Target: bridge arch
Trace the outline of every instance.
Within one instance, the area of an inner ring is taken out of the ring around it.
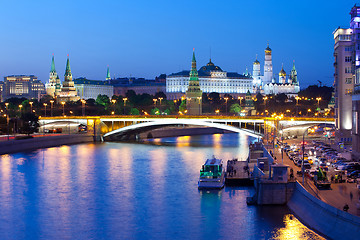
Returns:
[[[105,134],[103,137],[104,140],[113,140],[117,138],[117,136],[122,136],[130,134],[134,134],[138,133],[147,129],[154,129],[167,126],[180,125],[184,125],[205,126],[225,130],[238,133],[244,133],[252,137],[261,138],[262,136],[261,134],[247,129],[238,128],[233,126],[228,125],[219,123],[215,123],[211,121],[207,121],[196,119],[160,119],[162,120],[157,119],[156,121],[150,121],[138,123],[128,126],[114,130]]]

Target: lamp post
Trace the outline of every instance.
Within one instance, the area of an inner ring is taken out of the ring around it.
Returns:
[[[65,116],[65,113],[64,108],[65,102],[63,101],[60,103],[62,104],[63,112],[63,116]]]
[[[266,97],[263,97],[265,108],[266,111],[266,100],[268,99],[267,95]]]
[[[297,96],[295,97],[296,101],[296,116],[298,116],[298,100],[302,99],[301,98]]]
[[[201,101],[202,97],[197,97],[199,104],[199,115],[201,115],[200,111],[201,107]]]
[[[126,102],[128,99],[127,98],[123,98],[124,104],[124,116],[125,114],[125,110]]]
[[[239,96],[238,98],[240,106],[241,106],[242,100],[244,98]]]
[[[112,115],[116,114],[115,113],[115,109],[116,99],[112,99],[111,101],[113,104],[113,110]]]
[[[156,106],[157,99],[155,98],[153,99],[154,105],[154,109]]]
[[[19,107],[20,111],[20,115],[21,117],[22,109],[23,105],[20,104]]]
[[[161,101],[164,99],[161,97],[158,98],[160,102],[160,108],[161,106]]]
[[[306,127],[306,128],[303,134],[302,149],[302,162],[301,166],[302,176],[302,183],[304,187],[304,157],[305,143],[304,141],[305,135],[307,132],[309,127]]]
[[[227,114],[227,105],[228,97],[225,97],[224,99],[226,102],[226,116]]]
[[[30,112],[32,113],[33,102],[31,101],[29,102],[30,106]]]
[[[82,106],[82,116],[85,116],[85,108],[86,100],[84,99],[81,100]]]
[[[46,116],[46,111],[47,103],[42,104],[44,105],[45,109],[45,118]]]
[[[10,118],[9,120],[8,107],[9,103],[5,103],[6,109],[7,123],[7,139],[9,142],[9,122]]]
[[[50,100],[51,108],[51,118],[53,115],[53,106],[54,100]]]
[[[318,101],[317,105],[318,109],[318,112],[320,112],[319,103],[322,99],[321,97],[317,97],[316,100]]]

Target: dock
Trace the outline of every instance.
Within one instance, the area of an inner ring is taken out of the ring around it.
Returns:
[[[228,186],[253,186],[253,180],[251,177],[251,170],[247,161],[239,161],[236,159],[232,159],[234,160],[228,160],[227,164],[226,173],[225,184]]]

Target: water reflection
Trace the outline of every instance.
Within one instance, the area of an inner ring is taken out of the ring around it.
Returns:
[[[0,157],[0,208],[3,212],[0,216],[0,239],[29,239],[33,238],[52,239],[217,239],[285,239],[289,236],[296,238],[312,236],[307,228],[287,217],[290,213],[286,206],[266,208],[246,205],[246,197],[252,195],[252,189],[227,187],[219,191],[198,191],[197,186],[201,165],[213,155],[224,160],[235,158],[245,159],[248,153],[247,146],[252,139],[240,134],[226,134],[188,137],[170,138],[146,142],[146,144],[126,143],[83,144],[46,149],[23,154],[4,155]]]
[[[283,219],[285,225],[286,226],[275,231],[274,232],[273,236],[274,235],[271,239],[278,240],[288,240],[286,239],[303,240],[301,239],[325,240],[325,238],[323,238],[307,228],[297,219],[291,214],[286,214]]]

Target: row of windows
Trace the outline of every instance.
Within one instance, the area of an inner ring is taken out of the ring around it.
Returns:
[[[352,57],[350,56],[345,56],[345,62],[351,62],[352,61]]]
[[[346,78],[345,81],[346,84],[351,84],[352,82],[352,78]]]
[[[345,73],[352,73],[352,68],[350,67],[345,67]]]

